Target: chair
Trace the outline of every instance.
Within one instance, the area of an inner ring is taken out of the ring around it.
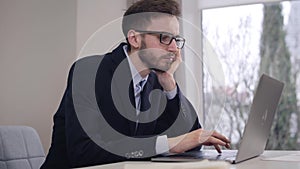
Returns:
[[[45,159],[45,154],[39,137],[35,129],[27,126],[0,126],[0,169],[39,169],[41,165]]]

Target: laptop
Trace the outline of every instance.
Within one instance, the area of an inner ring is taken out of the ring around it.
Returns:
[[[247,123],[245,127],[242,139],[239,146],[239,150],[223,150],[220,155],[216,150],[209,150],[191,151],[179,154],[168,155],[157,157],[152,158],[151,161],[164,162],[170,162],[174,161],[178,162],[191,161],[197,161],[205,159],[212,160],[224,160],[234,164],[256,157],[263,153],[269,136],[271,127],[282,92],[283,91],[284,83],[277,80],[265,74],[263,74],[260,78],[253,101],[251,107],[250,112]]]

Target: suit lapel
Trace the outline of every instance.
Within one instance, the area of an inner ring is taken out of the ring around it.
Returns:
[[[132,81],[132,77],[129,65],[128,60],[125,54],[122,45],[122,47],[117,48],[113,53],[113,57],[112,58],[114,66],[114,72],[111,86],[112,90],[111,91],[113,99],[113,104],[116,106],[118,113],[122,115],[127,122],[128,126],[123,126],[125,131],[125,129],[129,131],[128,136],[132,136],[134,135],[137,117],[136,118],[135,101]]]

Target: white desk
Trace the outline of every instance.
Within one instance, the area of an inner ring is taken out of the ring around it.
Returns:
[[[300,158],[298,162],[276,161],[269,161],[261,160],[261,158],[267,157],[275,157],[284,155],[300,153],[300,151],[266,151],[260,156],[252,159],[236,164],[232,164],[230,165],[230,169],[300,169]],[[95,166],[91,167],[81,168],[82,169],[136,169],[134,168],[145,169],[152,168],[157,169],[162,168],[166,168],[164,165],[167,163],[162,163],[146,161],[144,162],[123,162],[111,164]],[[192,168],[188,161],[187,163],[189,167],[186,168],[191,168],[195,169],[200,166],[201,166],[201,161],[199,162],[192,162]],[[177,169],[182,167],[176,166],[175,167],[176,163],[172,163],[173,167],[169,167],[167,168],[173,169]]]

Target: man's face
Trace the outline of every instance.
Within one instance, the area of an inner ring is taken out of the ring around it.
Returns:
[[[163,71],[167,71],[175,60],[175,56],[179,49],[178,49],[176,45],[175,40],[171,40],[173,41],[168,45],[160,43],[160,34],[146,34],[148,33],[141,35],[142,40],[141,41],[141,46],[138,54],[140,59],[146,67],[152,69],[152,70]],[[178,35],[179,33],[179,24],[177,18],[174,16],[163,16],[165,17],[156,18],[152,19],[152,21],[145,31],[165,32],[174,35]]]

